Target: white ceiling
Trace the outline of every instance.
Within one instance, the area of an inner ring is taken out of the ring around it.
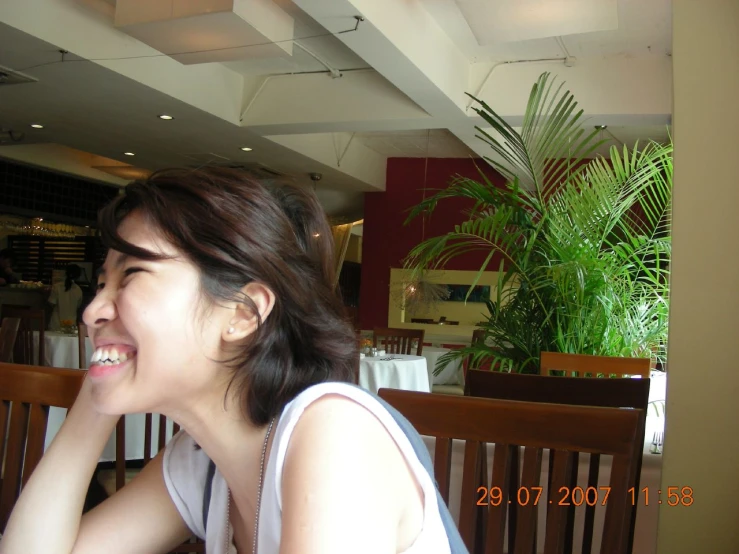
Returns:
[[[212,162],[250,167],[313,187],[308,174],[315,171],[323,174],[317,190],[330,214],[351,217],[362,215],[362,191],[383,190],[386,157],[463,157],[489,155],[490,149],[475,138],[475,121],[465,109],[465,92],[477,92],[494,62],[575,56],[577,61],[572,69],[559,62],[501,67],[486,85],[483,97],[495,108],[506,106],[504,114],[514,127],[521,120],[528,92],[540,70],[557,72],[590,108],[588,124],[609,123],[610,144],[631,146],[636,139],[665,139],[671,101],[664,91],[671,89],[670,73],[663,67],[671,49],[671,0],[596,0],[618,3],[618,30],[564,35],[566,28],[549,25],[546,32],[561,33],[547,38],[479,45],[459,5],[479,0],[422,0],[416,3],[399,3],[395,0],[272,0],[294,20],[294,38],[293,55],[186,66],[180,65],[113,27],[115,0],[26,0],[15,3],[0,3],[0,65],[22,70],[38,79],[38,83],[0,87],[0,127],[26,135],[20,146],[0,145],[0,156],[57,168],[114,183],[117,179],[96,169],[84,154],[147,169]],[[358,13],[367,18],[356,32],[344,32],[354,27]],[[344,72],[340,79],[328,78],[327,67]],[[259,116],[257,125],[241,120],[246,113]],[[155,117],[162,112],[176,116],[167,123]],[[30,122],[43,121],[44,130],[29,129]],[[60,64],[59,48],[72,51]],[[116,58],[90,63],[86,58]],[[241,145],[253,148],[252,153],[240,151]]]
[[[486,45],[480,45],[458,5],[465,0],[421,0],[425,8],[444,31],[453,39],[455,43],[473,62],[502,61],[559,57],[567,54],[576,57],[617,56],[635,56],[647,54],[671,54],[671,36],[672,0],[617,0],[618,29],[604,31],[564,35],[551,26],[551,37],[510,42],[498,42]],[[537,3],[560,4],[564,2],[551,0],[537,0]],[[591,0],[595,5],[602,0]],[[506,4],[512,3],[507,0],[499,3]],[[486,0],[485,4],[496,4]],[[560,36],[563,45],[558,44]],[[525,27],[525,21],[519,24]]]

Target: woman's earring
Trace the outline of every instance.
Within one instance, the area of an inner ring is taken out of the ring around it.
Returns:
[[[235,328],[233,327],[229,327],[227,331],[228,334],[233,334],[235,332]]]

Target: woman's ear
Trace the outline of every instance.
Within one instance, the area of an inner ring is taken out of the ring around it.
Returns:
[[[222,333],[223,339],[228,342],[236,342],[243,339],[252,333],[257,329],[258,315],[263,323],[271,312],[274,306],[275,300],[275,296],[272,290],[263,284],[256,282],[251,282],[241,289],[241,293],[250,298],[256,308],[256,313],[251,307],[244,303],[237,303],[234,307],[228,326]]]

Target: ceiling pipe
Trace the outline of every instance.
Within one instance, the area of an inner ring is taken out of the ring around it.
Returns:
[[[305,52],[327,68],[333,78],[339,78],[343,76],[341,72],[332,66],[320,56],[316,54],[307,48],[297,41],[293,41],[293,44]]]
[[[574,57],[568,56],[569,57],[530,59],[498,62],[494,64],[478,88],[477,92],[474,94],[475,98],[480,98],[483,91],[487,85],[495,69],[499,66],[526,63],[551,62],[563,62],[568,67],[575,65],[576,60]],[[469,110],[474,102],[471,98],[466,107],[465,111]]]

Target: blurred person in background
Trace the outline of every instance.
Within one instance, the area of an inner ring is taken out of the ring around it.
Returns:
[[[16,256],[14,250],[7,248],[0,251],[0,286],[20,283],[22,276],[14,272],[14,265],[16,261]]]
[[[77,324],[79,317],[78,317],[83,298],[83,293],[81,289],[74,281],[81,276],[81,271],[80,267],[74,264],[69,264],[66,268],[66,276],[64,281],[53,285],[48,301],[53,307],[49,326],[49,330],[54,331],[59,331],[62,326],[62,321],[71,321],[73,326]]]

